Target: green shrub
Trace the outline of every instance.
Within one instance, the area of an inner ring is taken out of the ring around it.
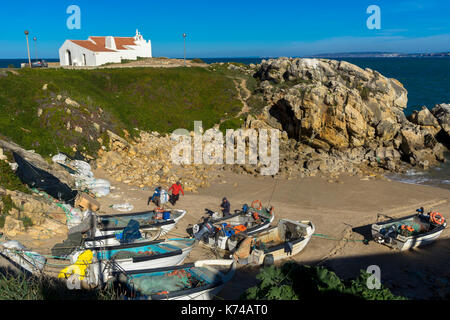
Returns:
[[[382,286],[380,289],[368,289],[366,284],[369,274],[362,269],[359,278],[349,281],[343,281],[333,272],[323,267],[312,267],[289,262],[280,267],[271,266],[263,268],[256,278],[261,281],[257,286],[250,288],[244,292],[240,299],[253,300],[305,300],[327,298],[338,298],[370,300],[402,300],[406,298],[393,295],[390,290]]]
[[[120,296],[118,291],[111,286],[107,286],[105,289],[87,290],[69,290],[64,281],[46,276],[37,277],[35,276],[26,276],[22,273],[18,274],[14,274],[4,271],[0,275],[0,300],[117,300]]]
[[[23,223],[24,227],[27,228],[32,227],[33,225],[32,219],[27,216],[23,216],[25,217],[21,217],[20,219]]]
[[[3,203],[1,213],[4,215],[8,215],[11,209],[14,208],[18,209],[13,202],[11,196],[9,195],[2,195],[0,199],[0,201]]]
[[[360,91],[360,95],[363,100],[366,101],[368,100],[370,92],[370,89],[368,87],[364,87],[359,90]]]
[[[233,118],[226,120],[220,124],[220,130],[225,136],[227,128],[228,129],[232,129],[235,130],[241,128],[244,123],[244,119],[241,117],[236,117],[234,118]]]
[[[196,63],[200,63],[204,64],[205,63],[202,59],[198,58],[194,58],[196,59],[192,59],[191,62]]]

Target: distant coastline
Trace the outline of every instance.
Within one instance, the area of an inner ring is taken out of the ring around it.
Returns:
[[[353,58],[450,58],[450,52],[424,53],[407,53],[385,52],[347,52],[345,53],[328,53],[300,56],[292,56],[296,58],[328,58],[332,59]],[[199,57],[208,64],[222,62],[226,63],[231,62],[249,64],[253,63],[256,64],[260,63],[264,59],[279,58],[277,57],[223,57],[203,58]],[[0,59],[0,68],[7,68],[11,65],[19,69],[22,63],[28,63],[28,58],[17,58],[15,59]],[[42,58],[48,62],[59,62],[59,58]],[[198,57],[192,57],[187,59],[199,58]],[[32,59],[33,62],[36,59]]]
[[[309,56],[309,57],[320,58],[445,58],[450,57],[450,52],[428,53],[407,53],[385,52],[349,52],[345,53],[332,53],[318,54]]]

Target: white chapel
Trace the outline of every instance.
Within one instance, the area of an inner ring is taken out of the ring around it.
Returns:
[[[131,60],[137,60],[138,57],[147,58],[152,58],[152,48],[150,40],[146,41],[137,29],[135,37],[92,36],[85,40],[66,40],[59,50],[60,66],[99,66],[108,63],[120,63],[122,59]]]

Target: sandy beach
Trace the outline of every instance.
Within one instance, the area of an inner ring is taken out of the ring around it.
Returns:
[[[189,224],[197,223],[204,213],[205,208],[217,210],[221,200],[225,195],[230,201],[232,210],[241,208],[244,203],[250,204],[255,199],[261,200],[265,206],[269,203],[275,207],[276,221],[281,218],[300,220],[312,220],[316,227],[316,234],[322,234],[335,239],[350,239],[340,241],[327,239],[317,236],[313,237],[305,250],[291,259],[303,264],[322,265],[332,268],[342,278],[356,278],[360,270],[372,265],[378,265],[381,270],[381,282],[390,288],[395,293],[418,299],[435,297],[446,288],[450,275],[450,242],[448,229],[444,231],[437,242],[427,247],[406,252],[399,252],[371,241],[368,245],[363,244],[364,234],[368,229],[363,227],[385,218],[377,216],[381,213],[393,217],[399,217],[413,213],[420,207],[436,210],[448,217],[450,191],[438,188],[400,183],[372,177],[343,176],[334,182],[318,177],[311,177],[298,180],[285,180],[268,177],[256,177],[225,172],[218,182],[213,181],[210,187],[202,189],[197,194],[187,193],[174,207],[186,209],[189,213],[168,236],[187,236],[186,229]],[[147,210],[154,205],[147,206],[147,200],[154,190],[131,187],[125,184],[112,182],[114,188],[109,196],[100,199],[102,213],[112,213],[111,204],[130,202],[136,212]],[[258,272],[258,268],[241,266],[232,281],[226,285],[217,299],[237,299],[244,290],[256,283],[254,275]],[[197,246],[191,253],[186,262],[216,257],[211,250],[203,246]],[[94,174],[100,178],[108,178],[100,168]]]

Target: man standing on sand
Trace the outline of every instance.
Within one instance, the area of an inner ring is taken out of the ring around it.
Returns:
[[[158,207],[160,207],[160,199],[162,188],[160,186],[156,188],[153,195],[150,197],[149,197],[147,205],[149,205],[150,202],[152,202]]]
[[[172,205],[176,205],[175,204],[179,199],[179,193],[181,192],[183,195],[184,197],[184,192],[181,185],[180,181],[177,181],[176,184],[174,184],[170,187],[168,191],[170,192],[172,189],[172,194],[169,201]]]
[[[226,217],[230,215],[230,204],[226,197],[224,197],[220,206],[222,210],[223,216],[224,217]]]

